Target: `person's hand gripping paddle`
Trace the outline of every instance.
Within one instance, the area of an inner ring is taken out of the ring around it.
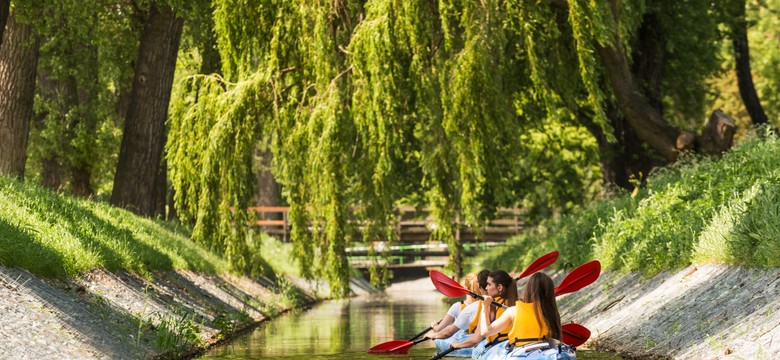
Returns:
[[[423,342],[428,339],[424,338],[416,339],[425,334],[433,328],[428,326],[428,328],[414,336],[408,340],[394,340],[379,344],[369,349],[367,353],[384,354],[397,354],[406,353],[413,346],[421,342]]]
[[[555,295],[558,296],[574,292],[596,281],[599,277],[601,268],[599,261],[595,260],[578,267],[568,274],[555,289]],[[443,274],[435,270],[431,270],[431,278],[437,289],[445,295],[451,297],[459,297],[468,294],[483,297],[472,293],[450,278]],[[579,324],[573,323],[562,325],[562,341],[565,343],[575,347],[580,345],[587,341],[591,333],[588,329]],[[445,356],[456,349],[452,347],[436,355],[430,359],[435,360]]]
[[[436,270],[430,270],[429,275],[436,289],[446,296],[451,297],[460,297],[466,295],[470,295],[484,300],[484,296],[477,294],[467,289],[451,278]],[[558,251],[554,251],[540,257],[530,264],[522,274],[515,279],[520,279],[526,277],[554,263],[557,259],[559,254]],[[506,309],[505,305],[499,304],[494,302],[492,305]]]

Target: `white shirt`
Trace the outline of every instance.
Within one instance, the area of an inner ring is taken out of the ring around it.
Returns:
[[[451,306],[446,315],[450,315],[453,319],[456,319],[461,312],[461,302],[456,302]]]
[[[473,320],[477,313],[479,307],[480,301],[475,301],[464,308],[460,313],[455,320],[454,324],[458,329],[463,330],[468,329],[469,323]]]

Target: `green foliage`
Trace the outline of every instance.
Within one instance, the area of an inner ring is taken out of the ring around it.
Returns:
[[[780,40],[780,0],[766,0],[755,2],[748,2],[747,15],[748,24],[755,24],[748,28],[748,33],[751,55],[751,63],[755,85],[757,91],[763,107],[769,119],[776,125],[780,115],[780,65],[780,52],[777,48],[778,40]]]
[[[42,19],[33,22],[35,30],[42,37],[38,69],[38,88],[35,101],[35,117],[30,136],[28,174],[47,184],[64,188],[81,195],[97,194],[103,196],[109,192],[120,138],[116,105],[119,97],[129,89],[133,68],[127,65],[133,62],[137,51],[138,30],[128,15],[134,10],[126,4],[110,0],[93,0],[86,3],[82,1],[59,1],[45,7]]]
[[[689,158],[676,166],[653,175],[649,178],[647,187],[633,196],[626,194],[610,200],[598,202],[579,212],[545,223],[510,242],[509,248],[486,255],[481,265],[488,268],[521,269],[538,256],[552,249],[561,251],[562,266],[567,267],[575,266],[594,258],[600,260],[605,267],[616,270],[642,272],[649,277],[663,270],[675,270],[695,262],[727,263],[752,267],[778,266],[780,243],[775,235],[780,227],[778,199],[780,195],[780,139],[770,133],[762,139],[754,136],[745,140],[721,159]]]
[[[291,208],[293,255],[302,264],[315,264],[300,269],[305,277],[325,277],[336,296],[346,296],[348,271],[344,249],[354,236],[353,219],[365,222],[361,236],[367,240],[393,241],[393,207],[405,199],[432,206],[437,225],[433,238],[449,243],[455,271],[462,258],[462,245],[456,242],[452,226],[457,212],[475,227],[497,206],[512,205],[533,186],[548,186],[555,182],[537,178],[531,185],[520,180],[535,162],[521,161],[526,118],[517,115],[540,113],[532,100],[517,101],[518,96],[534,96],[527,78],[522,33],[511,26],[520,24],[500,1],[423,3],[392,0],[376,0],[363,4],[274,2],[259,4],[225,1],[215,2],[215,28],[227,81],[215,76],[191,76],[172,112],[168,150],[177,208],[184,220],[195,225],[193,236],[198,242],[217,250],[245,242],[232,240],[232,232],[241,233],[245,219],[242,210],[251,195],[251,179],[245,171],[257,139],[269,139],[274,156],[273,171]],[[555,181],[577,183],[578,189],[531,198],[527,201],[572,208],[587,198],[579,189],[590,189],[593,178],[573,179],[584,172],[571,169],[592,161],[593,142],[578,146],[568,143],[550,148],[566,149],[564,161],[547,156]],[[566,125],[558,136],[533,140],[533,147],[545,147],[569,135],[579,139],[584,130]],[[557,128],[556,119],[571,119],[571,111],[531,123]],[[375,284],[388,280],[388,271],[374,267],[371,273]],[[562,101],[549,94],[551,104]],[[246,259],[237,268],[247,268]],[[593,174],[592,165],[584,173]],[[230,128],[246,129],[231,133]]]
[[[202,341],[200,335],[200,325],[196,323],[194,314],[180,314],[180,311],[175,310],[171,315],[166,314],[156,313],[156,318],[153,322],[152,330],[154,341],[154,346],[160,351],[171,357],[179,356],[187,349],[196,346],[201,345]]]
[[[0,176],[0,264],[9,267],[21,267],[39,275],[53,277],[72,276],[94,269],[127,270],[142,274],[157,270],[186,269],[211,273],[227,271],[228,267],[225,261],[192,242],[187,231],[173,224],[138,217],[127,211],[111,207],[106,204],[70,198],[35,186]]]

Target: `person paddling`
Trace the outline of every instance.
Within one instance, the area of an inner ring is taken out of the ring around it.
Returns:
[[[545,351],[558,353],[558,359],[567,359],[574,356],[574,350],[561,343],[561,322],[556,300],[553,281],[549,276],[543,273],[535,273],[530,277],[523,290],[520,301],[516,301],[515,306],[511,307],[496,319],[489,321],[491,313],[484,309],[480,315],[480,333],[488,337],[507,332],[507,339],[479,353],[474,352],[474,359],[501,359],[509,357],[516,349],[527,354],[533,351],[541,352]],[[494,300],[490,297],[485,297],[484,302],[486,308]],[[521,349],[524,345],[537,344],[541,345],[534,348],[528,347]],[[544,342],[557,345],[552,347]],[[456,347],[460,344],[452,343]]]
[[[505,313],[504,309],[493,307],[488,302],[479,301],[477,306],[478,310],[477,316],[473,318],[469,325],[469,330],[466,332],[471,335],[464,340],[451,342],[450,346],[459,349],[449,354],[459,353],[463,349],[472,349],[472,356],[479,354],[487,347],[489,347],[493,344],[506,340],[509,332],[509,327],[503,330],[485,336],[485,333],[481,331],[480,323],[488,320],[481,320],[481,315],[487,314],[487,319],[494,320],[501,317]],[[505,270],[497,270],[490,273],[488,277],[487,284],[485,289],[488,295],[486,299],[494,300],[498,303],[505,305],[516,304],[518,294],[516,282]],[[442,351],[437,346],[437,350]]]
[[[426,334],[427,338],[433,339],[438,352],[448,348],[453,341],[461,341],[467,339],[477,328],[470,326],[474,319],[478,319],[481,301],[478,297],[467,296],[466,302],[468,303],[460,312],[452,323],[446,326],[441,326],[437,329]],[[464,284],[466,288],[475,293],[482,295],[488,294],[486,289],[488,282],[489,270],[482,270],[477,274],[475,280],[470,282],[467,278]],[[453,356],[471,356],[471,348],[454,352],[449,355]]]
[[[473,296],[468,296],[463,300],[452,304],[447,313],[440,321],[431,323],[432,333],[441,332],[453,324],[456,319],[466,307],[479,299]],[[490,271],[488,270],[483,270],[479,273],[469,273],[464,278],[464,287],[476,293],[486,294],[480,285],[480,277],[485,285]],[[453,332],[446,336],[441,335],[439,336],[448,337],[458,329],[448,329],[446,333]]]

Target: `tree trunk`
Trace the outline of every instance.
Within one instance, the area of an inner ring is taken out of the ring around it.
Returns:
[[[10,0],[0,0],[0,44],[2,44],[3,39],[3,35],[10,9]]]
[[[675,161],[680,150],[685,150],[691,148],[694,139],[682,138],[683,133],[666,122],[659,110],[650,105],[637,86],[630,71],[626,57],[617,39],[609,46],[600,46],[598,51],[608,78],[617,100],[618,107],[639,138],[641,139],[668,161]]]
[[[752,77],[749,50],[749,45],[747,35],[747,23],[745,11],[745,0],[740,1],[736,1],[734,12],[735,19],[732,24],[732,37],[738,86],[741,97],[754,125],[764,124],[768,123],[768,119],[763,109],[759,98],[755,89]]]
[[[24,176],[28,138],[31,119],[33,112],[33,103],[35,91],[35,80],[38,55],[38,41],[29,25],[15,22],[15,16],[11,15],[8,19],[0,48],[0,175],[14,175],[20,177]]]
[[[51,189],[59,191],[63,186],[64,176],[61,157],[58,151],[42,151],[41,155],[41,179],[42,185]],[[44,102],[53,102],[57,97],[59,92],[58,83],[50,78],[46,71],[39,70],[37,73],[37,93],[40,99]],[[35,113],[33,126],[36,131],[45,131],[47,124],[46,120],[51,114],[48,110],[49,106],[43,106],[43,111]],[[55,146],[44,146],[45,149],[55,148],[59,149],[63,146],[59,143]]]
[[[256,149],[256,158],[258,162],[257,181],[257,193],[256,204],[259,206],[278,206],[280,203],[280,199],[279,186],[274,177],[271,171],[271,163],[273,158],[273,154],[270,150],[270,146],[265,146],[265,150],[261,149]]]
[[[165,137],[164,133],[178,49],[182,31],[183,20],[177,17],[169,6],[152,4],[142,33],[131,98],[125,123],[123,136],[111,200],[112,204],[124,207],[142,215],[153,215],[158,207],[155,189],[160,169]]]
[[[639,81],[640,86],[650,105],[661,113],[663,113],[663,109],[662,84],[665,66],[666,43],[665,36],[658,18],[655,13],[649,13],[644,16],[640,27],[637,32],[636,40],[637,42],[633,56],[632,72]]]
[[[651,170],[655,167],[663,165],[664,161],[651,154],[643,145],[627,122],[625,118],[620,115],[614,106],[608,106],[606,113],[616,139],[615,143],[608,141],[600,126],[591,121],[587,121],[588,117],[583,115],[579,116],[584,125],[595,138],[599,148],[600,169],[605,184],[612,184],[632,192],[636,186],[644,183]]]
[[[79,87],[78,82],[72,75],[69,80],[70,84],[76,87],[76,104],[80,110],[79,116],[72,118],[70,128],[75,129],[79,126],[86,130],[88,142],[86,146],[94,148],[98,118],[97,114],[99,81],[97,72],[98,66],[98,48],[91,44],[81,45],[73,44],[73,56],[79,56],[88,64],[92,71],[86,71],[82,74],[83,82]],[[80,148],[76,150],[76,155],[70,167],[71,181],[71,192],[75,195],[85,197],[93,196],[94,192],[91,182],[95,158],[88,155],[89,149]],[[73,133],[70,137],[75,138],[77,134]]]
[[[640,90],[635,81],[629,67],[627,57],[616,32],[611,44],[599,46],[597,50],[614,93],[617,100],[618,107],[638,136],[660,155],[668,161],[675,161],[681,151],[692,150],[696,139],[695,134],[686,131],[682,131],[672,126],[664,119],[660,109],[654,108]],[[619,6],[616,0],[610,0],[610,8],[617,24],[619,20]]]

